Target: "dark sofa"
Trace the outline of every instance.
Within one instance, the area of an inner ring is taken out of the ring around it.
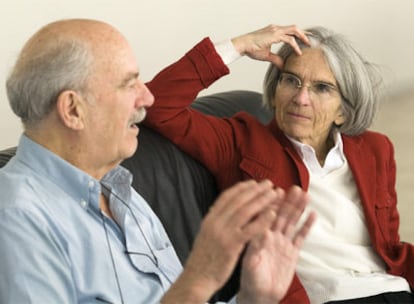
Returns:
[[[141,126],[140,130],[138,151],[129,159],[125,160],[122,164],[131,171],[134,177],[133,186],[148,202],[162,221],[181,260],[184,263],[191,248],[192,243],[198,231],[201,220],[218,194],[214,179],[208,171],[199,163],[187,155],[166,139],[148,128]],[[239,111],[246,111],[257,117],[261,122],[266,123],[271,119],[272,113],[261,106],[261,94],[256,92],[239,90],[231,91],[200,97],[193,103],[193,107],[207,114],[223,117],[228,117]],[[237,273],[232,280],[213,300],[227,300],[235,291],[237,284]],[[15,146],[0,152],[0,167],[4,166],[16,151]]]

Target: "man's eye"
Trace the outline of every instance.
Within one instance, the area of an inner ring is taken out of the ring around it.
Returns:
[[[136,87],[136,81],[131,81],[129,82],[128,82],[126,86],[128,89],[132,89]]]

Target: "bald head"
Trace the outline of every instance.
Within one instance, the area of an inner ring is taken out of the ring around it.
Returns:
[[[52,110],[58,96],[63,90],[73,90],[84,94],[88,84],[88,78],[95,68],[106,66],[106,61],[111,60],[111,49],[128,44],[122,34],[109,24],[100,21],[81,19],[55,21],[45,26],[33,35],[24,46],[7,81],[7,93],[11,107],[16,115],[20,117],[25,127],[30,127],[43,119]]]
[[[77,41],[83,43],[89,47],[98,50],[101,48],[107,48],[115,43],[125,43],[126,41],[122,34],[112,26],[101,21],[85,19],[69,19],[54,22],[47,25],[42,28],[30,38],[22,50],[22,54],[25,52],[36,52],[42,49],[54,47],[57,45],[71,41]]]

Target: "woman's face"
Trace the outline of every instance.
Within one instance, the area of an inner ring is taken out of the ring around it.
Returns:
[[[333,124],[339,125],[343,123],[344,119],[341,107],[341,95],[338,89],[336,80],[321,50],[309,48],[303,50],[303,55],[292,54],[286,61],[274,96],[273,103],[276,108],[275,115],[276,121],[283,132],[287,135],[303,143],[311,145],[317,151],[325,146],[331,129]]]

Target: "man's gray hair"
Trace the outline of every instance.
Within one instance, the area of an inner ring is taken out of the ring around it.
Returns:
[[[306,45],[297,39],[297,41],[301,49],[310,48],[319,48],[323,53],[337,82],[342,98],[342,108],[345,118],[345,122],[338,128],[341,133],[352,136],[357,135],[361,133],[371,126],[376,113],[379,96],[379,88],[382,83],[382,79],[375,66],[364,59],[362,57],[344,37],[322,27],[313,27],[305,30],[309,33],[310,46]],[[275,91],[277,87],[281,71],[277,66],[271,64],[266,73],[263,85],[264,93],[263,91],[264,104],[270,107],[274,107],[272,101],[275,95]],[[285,44],[276,52],[285,62],[294,52],[290,45]]]
[[[87,79],[92,69],[93,57],[89,47],[84,41],[70,37],[57,37],[52,41],[44,41],[44,45],[39,46],[39,41],[33,44],[25,47],[22,51],[6,82],[7,93],[10,105],[15,114],[19,117],[25,126],[34,125],[43,119],[49,114],[56,102],[59,95],[66,90],[73,90],[81,93],[85,91],[87,86]]]

